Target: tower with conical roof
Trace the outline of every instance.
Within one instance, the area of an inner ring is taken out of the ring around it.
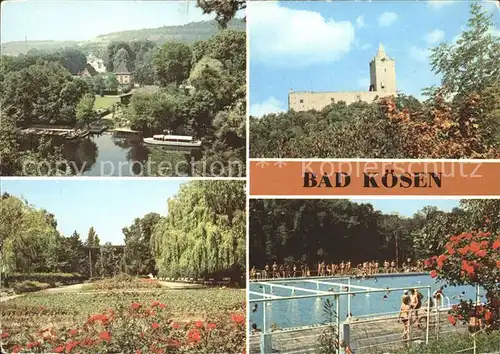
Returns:
[[[375,56],[370,63],[370,90],[379,92],[394,93],[396,92],[395,60],[388,57],[384,50],[382,44],[379,44],[378,50]]]

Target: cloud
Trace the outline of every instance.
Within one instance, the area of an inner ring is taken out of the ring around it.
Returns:
[[[445,32],[439,29],[436,29],[428,33],[424,36],[424,38],[427,42],[430,45],[442,42],[443,38],[444,40]]]
[[[306,10],[289,9],[276,2],[249,2],[247,11],[248,17],[247,27],[249,32],[251,60],[274,66],[307,66],[311,64],[330,62],[340,59],[351,50],[355,37],[354,25],[348,21],[335,21],[331,19],[325,19],[320,13]]]
[[[422,62],[428,62],[429,58],[430,52],[428,49],[424,48],[420,48],[415,46],[411,46],[410,49],[410,57],[417,61]]]
[[[255,103],[250,106],[250,115],[257,117],[261,117],[264,115],[271,113],[275,113],[284,112],[285,110],[283,102],[279,101],[279,100],[272,96],[261,103]]]
[[[438,10],[446,6],[451,5],[456,1],[448,0],[432,0],[427,2],[428,6],[429,7]]]
[[[356,19],[356,27],[360,29],[361,28],[365,27],[364,16],[358,16]]]
[[[398,16],[396,13],[392,12],[383,12],[378,18],[378,22],[379,26],[384,27],[390,26],[391,25],[397,21],[398,17]]]

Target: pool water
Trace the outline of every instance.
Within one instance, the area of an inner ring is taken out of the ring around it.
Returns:
[[[324,307],[327,298],[308,298],[304,299],[283,300],[268,302],[266,306],[266,320],[267,328],[274,324],[280,329],[302,326],[324,324],[327,320]],[[390,292],[384,300],[385,292],[351,295],[350,300],[351,312],[354,318],[359,316],[380,315],[386,313],[399,312],[403,290]],[[377,288],[400,288],[404,287],[410,289],[416,286],[431,285],[431,294],[441,286],[445,286],[445,283],[439,282],[427,275],[410,275],[408,276],[382,276],[363,280],[359,279],[351,279],[351,285],[363,286]],[[447,286],[443,291],[445,298],[443,305],[459,303],[462,291],[466,293],[462,298],[476,300],[476,289],[471,286]],[[301,280],[282,279],[271,282],[282,285],[299,287],[309,289],[326,291],[332,288],[332,285],[322,284],[318,286],[313,283]],[[250,325],[256,322],[258,329],[263,327],[263,302],[250,303]],[[249,287],[250,291],[262,292],[265,287],[265,293],[280,296],[290,296],[292,290],[273,286],[272,293],[270,287],[259,284],[251,283]],[[340,295],[340,320],[346,319],[348,314],[348,304],[347,295]],[[347,284],[349,280],[325,277],[320,279],[312,279],[321,281]],[[295,296],[314,294],[306,291],[295,290]],[[419,289],[424,297],[423,304],[427,299],[427,289]],[[256,295],[250,294],[250,300],[263,298]],[[481,296],[480,300],[484,302],[484,291],[480,290]],[[364,289],[353,289],[351,291],[360,291]],[[333,305],[335,311],[335,301],[331,301]],[[339,287],[335,287],[335,291],[339,291]],[[253,311],[256,303],[257,309]],[[332,300],[333,296],[328,298]]]

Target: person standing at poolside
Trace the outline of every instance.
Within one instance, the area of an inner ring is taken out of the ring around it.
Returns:
[[[268,278],[269,274],[269,268],[270,270],[269,264],[266,264],[264,268],[263,277],[264,279]]]
[[[408,340],[409,338],[410,314],[411,309],[410,302],[410,296],[409,296],[407,291],[406,290],[402,298],[402,301],[398,318],[399,319],[397,320],[402,322],[404,326],[404,331],[402,337],[403,340]]]
[[[273,264],[272,268],[273,274],[272,272],[273,278],[274,278],[278,277],[277,276],[278,267],[276,261]]]
[[[419,289],[411,289],[410,302],[411,307],[415,314],[415,318],[414,323],[417,323],[418,327],[419,329],[420,327],[418,311],[421,308],[422,304],[423,295],[417,290]]]

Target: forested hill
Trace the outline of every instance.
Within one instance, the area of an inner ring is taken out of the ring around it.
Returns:
[[[79,46],[85,53],[94,52],[99,48],[104,48],[110,41],[131,41],[145,39],[154,41],[158,46],[168,41],[176,41],[189,44],[199,40],[206,40],[215,34],[218,30],[218,25],[216,21],[204,21],[200,22],[193,22],[185,25],[175,26],[166,26],[155,28],[123,31],[100,35],[96,38],[88,41],[55,41],[51,40],[33,41],[17,41],[2,43],[2,55],[17,55],[25,53],[30,49],[51,50],[71,46]],[[241,19],[236,19],[228,24],[228,28],[245,31],[245,22]]]

